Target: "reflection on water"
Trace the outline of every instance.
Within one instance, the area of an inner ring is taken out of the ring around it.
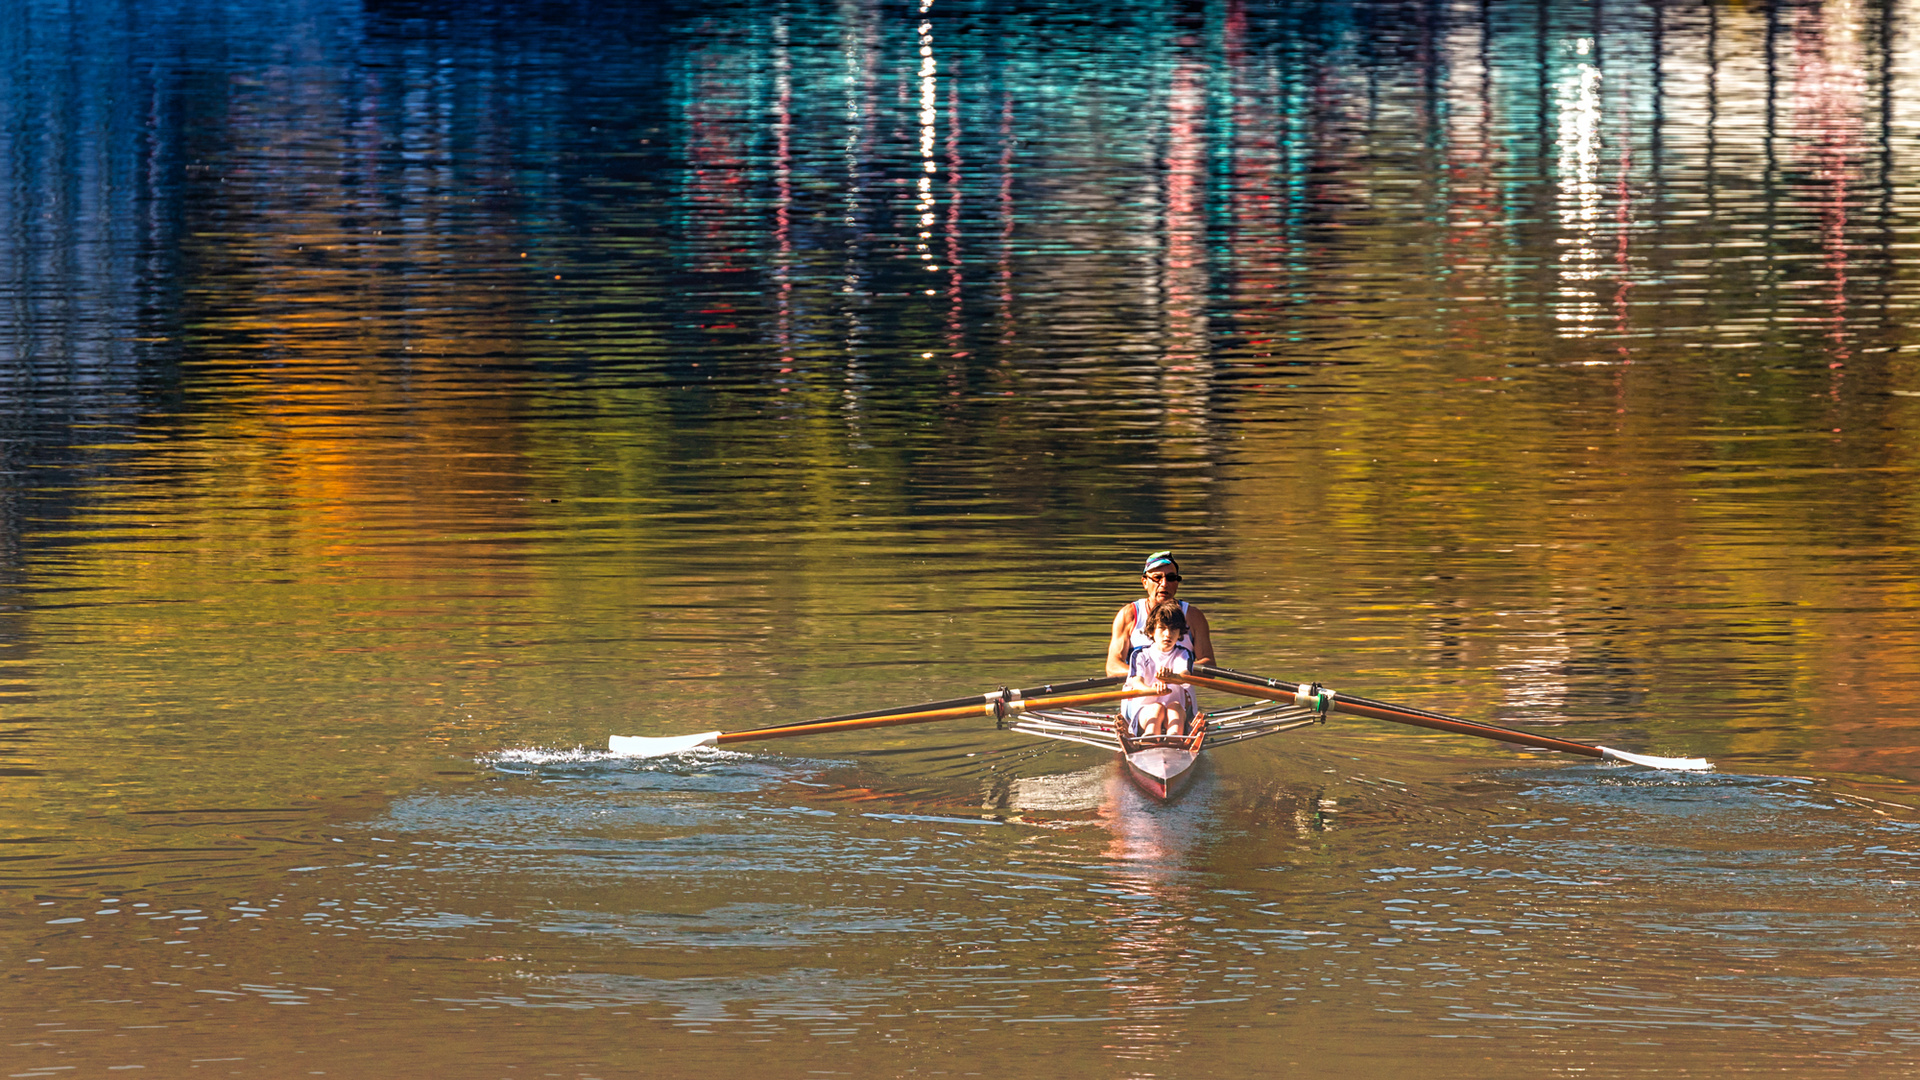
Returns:
[[[223,4],[29,1],[0,20],[0,810],[10,1013],[41,1026],[22,1067],[185,1069],[240,1053],[258,1071],[590,1071],[757,1066],[914,1072],[1030,1069],[1212,1075],[1307,1061],[1328,1069],[1512,1075],[1892,1063],[1911,1051],[1914,991],[1906,971],[1920,657],[1911,642],[1920,379],[1909,322],[1919,116],[1911,3],[1707,2],[1010,5],[900,2],[585,5],[235,0]],[[639,763],[605,756],[605,736],[733,728],[1091,673],[1144,550],[1171,545],[1236,667],[1655,753],[1708,755],[1724,772],[1691,779],[1596,767],[1349,720],[1216,754],[1183,800],[1149,804],[1100,753],[1027,745],[981,721]],[[523,1026],[512,1047],[471,1035],[484,1012]]]

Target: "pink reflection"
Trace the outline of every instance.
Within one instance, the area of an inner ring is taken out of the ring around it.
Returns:
[[[1810,137],[1799,157],[1814,183],[1812,195],[1820,209],[1822,264],[1829,276],[1824,302],[1828,365],[1834,373],[1829,392],[1837,396],[1842,371],[1852,354],[1853,333],[1848,319],[1848,197],[1865,153],[1866,78],[1854,4],[1843,3],[1790,10],[1793,57],[1798,78],[1791,99],[1797,106],[1793,129]]]
[[[1174,67],[1168,106],[1168,153],[1166,158],[1164,276],[1166,346],[1164,354],[1169,371],[1193,372],[1206,352],[1206,269],[1204,261],[1205,222],[1204,187],[1206,162],[1203,130],[1206,110],[1205,66],[1185,58]]]
[[[1163,165],[1162,263],[1160,289],[1162,346],[1157,396],[1164,411],[1162,423],[1185,434],[1199,432],[1205,423],[1204,406],[1210,362],[1207,309],[1210,284],[1206,253],[1207,87],[1209,70],[1204,63],[1184,53],[1171,70],[1168,87],[1166,154]],[[1195,48],[1194,39],[1183,37],[1179,44],[1183,50]]]
[[[1617,279],[1613,299],[1614,331],[1622,336],[1630,329],[1629,292],[1633,285],[1631,265],[1632,257],[1630,241],[1634,230],[1634,193],[1630,180],[1633,164],[1634,115],[1632,105],[1633,90],[1628,79],[1614,79],[1616,88],[1614,108],[1616,119],[1614,140],[1618,146],[1614,188],[1615,210],[1614,216],[1615,238],[1614,268]],[[1629,347],[1624,342],[1617,347],[1621,361],[1630,361]],[[1617,378],[1616,392],[1618,398],[1620,387]]]
[[[1160,812],[1127,778],[1123,767],[1107,773],[1105,792],[1097,813],[1111,836],[1103,854],[1110,869],[1106,884],[1118,892],[1105,901],[1108,939],[1100,950],[1099,970],[1118,1018],[1108,1030],[1114,1041],[1105,1047],[1120,1058],[1164,1059],[1176,1051],[1184,1031],[1182,1012],[1192,999],[1196,981],[1182,972],[1191,970],[1192,923],[1184,915],[1200,897],[1184,881],[1192,872],[1200,812],[1195,806],[1177,806],[1177,812]]]
[[[793,364],[792,294],[793,244],[791,232],[792,188],[792,81],[787,24],[782,16],[774,20],[775,55],[774,60],[776,97],[775,118],[775,231],[776,341],[783,373]]]
[[[1233,133],[1232,182],[1227,198],[1231,229],[1233,312],[1242,324],[1245,344],[1257,356],[1272,356],[1279,313],[1286,296],[1287,268],[1296,256],[1283,226],[1288,211],[1282,179],[1284,164],[1281,140],[1286,121],[1280,110],[1283,91],[1276,64],[1247,55],[1244,46],[1246,23],[1243,5],[1237,1],[1230,6],[1226,31],[1226,60],[1232,80]]]
[[[1497,310],[1489,301],[1489,291],[1499,288],[1490,271],[1497,264],[1507,215],[1496,173],[1498,161],[1494,131],[1493,82],[1488,54],[1488,30],[1474,12],[1459,11],[1456,4],[1457,21],[1449,25],[1438,46],[1443,64],[1445,101],[1442,178],[1447,193],[1443,205],[1446,227],[1441,239],[1439,255],[1445,278],[1456,289],[1456,303],[1446,307],[1450,336],[1459,341],[1480,340],[1495,332],[1488,325]]]
[[[687,109],[689,180],[686,196],[691,237],[698,252],[698,270],[727,271],[742,269],[736,257],[741,252],[738,243],[730,240],[726,215],[746,203],[747,151],[752,126],[747,122],[751,104],[745,99],[744,82],[729,66],[727,54],[717,49],[697,55]]]

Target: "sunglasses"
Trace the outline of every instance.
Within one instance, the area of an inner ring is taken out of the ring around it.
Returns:
[[[1150,580],[1161,583],[1170,582],[1177,583],[1182,581],[1182,575],[1175,573],[1169,574],[1143,574],[1142,576]]]

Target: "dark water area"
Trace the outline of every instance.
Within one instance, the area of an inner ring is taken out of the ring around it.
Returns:
[[[1691,3],[679,4],[23,1],[0,14],[0,1003],[8,1075],[1052,1075],[1906,1075],[1920,1028],[1913,908],[1920,867],[1920,649],[1916,649],[1920,80],[1911,3]],[[1185,796],[1153,803],[1101,752],[960,721],[629,760],[605,739],[737,728],[1095,674],[1146,551],[1172,546],[1226,665],[1634,751],[1713,758],[1708,774],[1639,770],[1352,718],[1208,753]]]

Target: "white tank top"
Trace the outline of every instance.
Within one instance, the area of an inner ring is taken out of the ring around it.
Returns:
[[[1193,659],[1191,651],[1177,645],[1169,655],[1161,657],[1150,647],[1136,650],[1130,660],[1129,678],[1138,678],[1150,683],[1170,672],[1177,673],[1188,670]],[[1188,719],[1197,715],[1196,700],[1191,686],[1182,684],[1169,685],[1165,693],[1151,697],[1127,699],[1123,704],[1122,713],[1132,719],[1147,703],[1159,703],[1178,707]],[[1161,660],[1167,661],[1168,667],[1161,668]]]
[[[1148,602],[1144,597],[1133,602],[1135,616],[1131,632],[1129,646],[1129,656],[1141,649],[1153,645],[1152,638],[1144,632],[1148,614]],[[1193,655],[1195,646],[1189,629],[1176,639],[1176,646],[1187,649],[1190,656]],[[1188,614],[1188,602],[1179,601],[1183,616]]]

